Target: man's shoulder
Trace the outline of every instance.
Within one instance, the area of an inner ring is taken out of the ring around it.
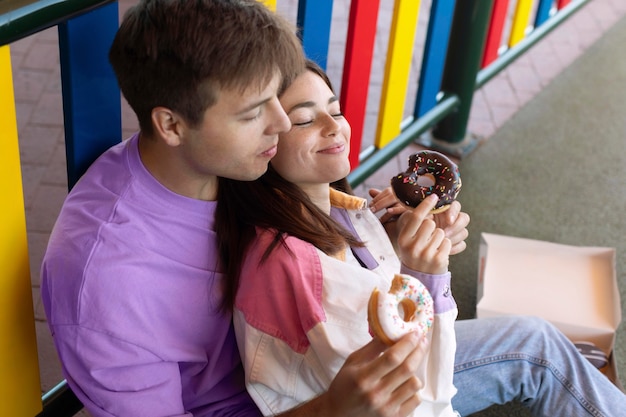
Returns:
[[[104,151],[101,155],[97,157],[77,182],[70,192],[70,197],[80,193],[85,190],[91,190],[102,187],[110,187],[115,184],[121,185],[120,178],[128,177],[129,173],[129,149],[132,145],[132,138],[126,141],[121,142]]]

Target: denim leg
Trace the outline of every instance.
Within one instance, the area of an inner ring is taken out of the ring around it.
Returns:
[[[463,417],[497,404],[502,404],[516,400],[522,403],[536,417],[548,417],[565,416],[569,417],[596,416],[613,417],[626,415],[626,396],[580,354],[569,340],[551,324],[539,318],[514,316],[472,320],[459,320],[455,326],[457,341],[454,382],[458,392],[453,399],[453,406]]]

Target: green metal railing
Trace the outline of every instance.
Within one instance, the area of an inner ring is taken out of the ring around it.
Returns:
[[[442,83],[442,99],[428,112],[418,119],[409,119],[405,121],[401,134],[383,148],[367,155],[349,175],[348,179],[353,188],[359,185],[414,141],[432,148],[437,148],[447,153],[462,156],[472,151],[476,142],[467,131],[468,120],[473,98],[474,92],[503,70],[590,1],[586,0],[573,1],[540,26],[532,31],[520,42],[500,55],[493,63],[480,71],[478,64],[482,55],[489,14],[493,6],[493,0],[459,0],[456,4]]]
[[[115,0],[1,0],[0,5],[0,45],[6,45],[33,34],[67,21],[74,17],[88,12],[108,3],[111,3]]]

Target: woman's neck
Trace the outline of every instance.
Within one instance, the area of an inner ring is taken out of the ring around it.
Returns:
[[[330,202],[330,187],[328,183],[324,184],[314,184],[300,185],[301,189],[306,193],[314,204],[321,210],[325,213],[330,214],[331,203]]]

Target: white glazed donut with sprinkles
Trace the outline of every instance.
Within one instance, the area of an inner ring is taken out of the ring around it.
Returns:
[[[389,292],[383,294],[376,288],[371,294],[368,305],[368,323],[373,334],[389,345],[393,344],[404,335],[410,332],[418,332],[425,336],[432,326],[434,318],[434,302],[427,288],[416,278],[402,274],[396,274],[392,280]]]
[[[435,213],[442,212],[448,209],[459,193],[462,183],[457,165],[444,155],[435,151],[420,151],[410,156],[408,162],[408,169],[404,172],[400,173],[391,179],[391,185],[394,192],[399,201],[409,207],[415,207],[429,195],[434,193],[440,197],[436,207],[431,211]]]

